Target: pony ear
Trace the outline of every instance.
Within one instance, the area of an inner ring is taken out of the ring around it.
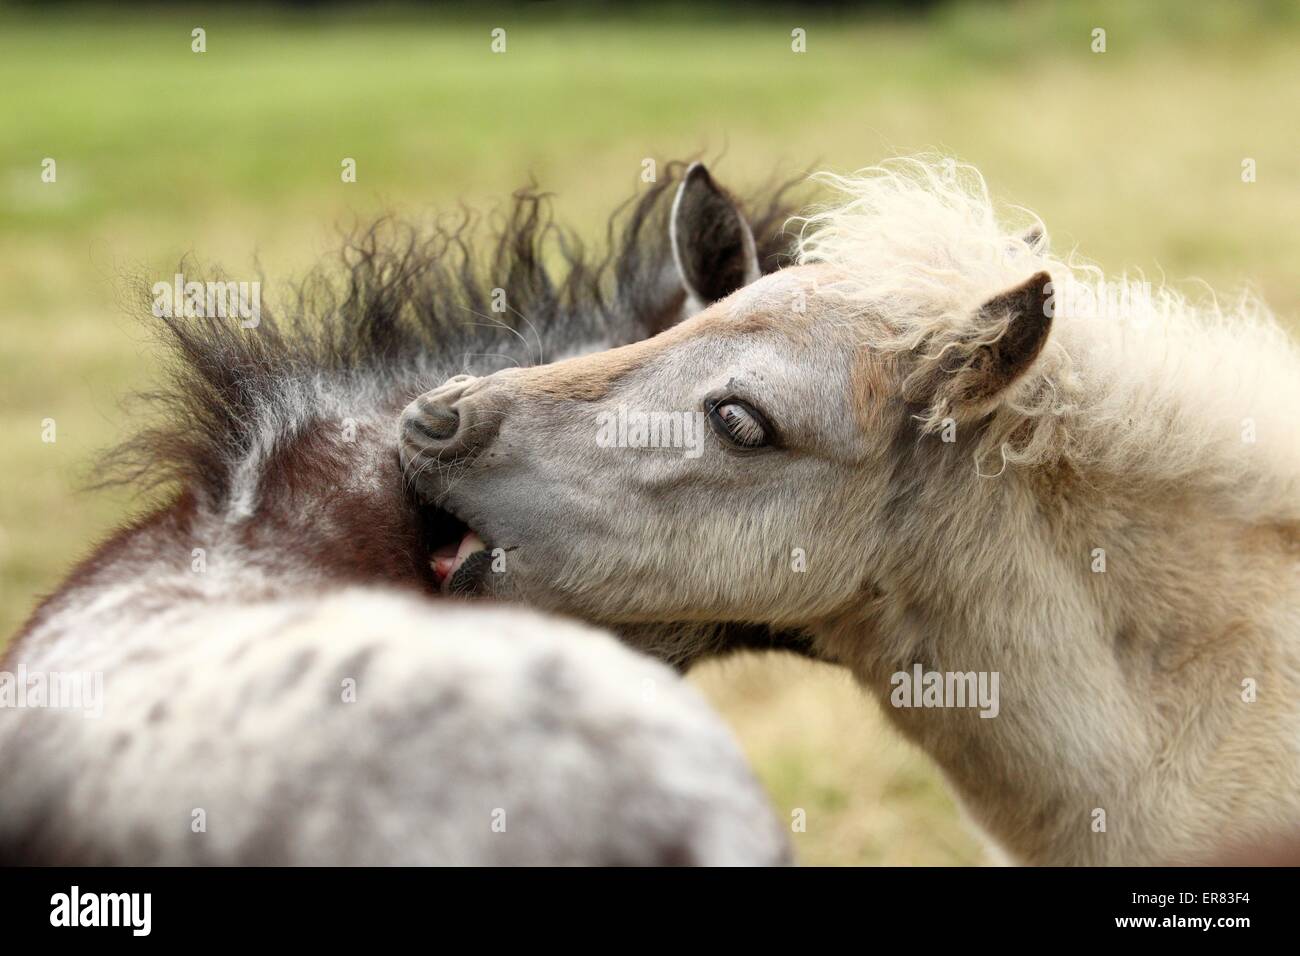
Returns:
[[[1007,239],[1007,248],[1010,256],[1033,255],[1039,255],[1047,250],[1048,238],[1042,226],[1035,225],[1028,228],[1016,236]]]
[[[689,316],[759,278],[760,270],[753,233],[737,204],[726,191],[716,184],[703,164],[696,161],[688,168],[675,196],[670,219],[670,241],[678,276],[688,295],[683,317]]]
[[[1040,225],[1034,225],[1021,234],[1021,239],[1031,252],[1036,254],[1045,251],[1047,244],[1047,237],[1044,228]]]
[[[1051,276],[1041,270],[1024,282],[991,298],[979,308],[972,329],[947,346],[908,382],[910,397],[923,398],[969,415],[987,412],[1011,385],[1029,370],[1046,344],[1051,328]]]

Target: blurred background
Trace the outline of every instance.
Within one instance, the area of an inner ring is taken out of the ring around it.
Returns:
[[[1075,247],[1110,270],[1140,268],[1153,278],[1202,278],[1222,292],[1253,284],[1289,324],[1300,310],[1300,126],[1300,2],[947,3],[822,6],[628,6],[614,15],[594,5],[452,6],[80,6],[0,6],[0,645],[45,591],[134,505],[124,494],[79,491],[95,474],[95,455],[132,426],[120,399],[150,381],[155,365],[141,325],[118,304],[124,271],[170,277],[183,254],[247,270],[255,256],[271,279],[300,273],[337,247],[337,229],[390,210],[415,219],[461,203],[491,209],[531,177],[554,194],[557,216],[595,240],[613,208],[637,191],[643,158],[707,157],[721,182],[740,190],[815,166],[845,171],[900,153],[939,149],[980,166],[996,196],[1031,207],[1045,219],[1057,249]],[[807,826],[794,840],[804,864],[970,864],[984,859],[927,760],[899,740],[845,676],[829,668],[771,655],[711,664],[692,676],[730,720],[782,813],[805,810]],[[356,158],[357,182],[340,182],[342,158]],[[506,53],[491,52],[492,29],[506,29]],[[58,442],[41,442],[44,419],[56,419]],[[57,182],[41,182],[44,158],[56,159]],[[206,53],[190,51],[195,27],[206,30]],[[804,30],[806,52],[793,52],[794,30]],[[1244,161],[1254,160],[1255,182],[1243,182]]]

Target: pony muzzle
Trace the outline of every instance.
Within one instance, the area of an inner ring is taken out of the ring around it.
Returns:
[[[491,391],[481,387],[488,380],[460,374],[443,385],[418,397],[405,408],[399,419],[399,448],[403,467],[422,493],[421,478],[436,479],[443,467],[452,465],[475,454],[494,439],[501,415],[488,409]]]
[[[415,399],[404,410],[399,418],[398,441],[402,467],[410,486],[422,498],[433,504],[426,521],[430,568],[435,582],[443,594],[473,594],[478,588],[490,563],[490,549],[478,532],[439,505],[443,482],[453,466],[467,461],[495,438],[499,415],[486,413],[487,399],[475,385],[484,381],[464,374]]]

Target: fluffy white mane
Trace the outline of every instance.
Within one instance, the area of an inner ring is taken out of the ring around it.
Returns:
[[[1290,497],[1286,509],[1295,514],[1300,445],[1293,417],[1300,404],[1300,354],[1263,304],[1247,292],[1225,309],[1208,289],[1196,304],[1174,288],[1126,275],[1108,279],[1098,267],[1073,255],[1063,259],[1050,251],[1042,221],[1030,211],[1011,206],[1000,216],[977,169],[943,157],[896,159],[849,176],[821,174],[816,178],[836,192],[838,200],[799,218],[798,262],[828,264],[847,277],[829,290],[858,316],[873,314],[867,345],[882,351],[912,351],[933,358],[974,331],[980,304],[1043,270],[1052,275],[1054,308],[1050,340],[1031,373],[1017,383],[991,422],[976,458],[983,473],[998,472],[1007,464],[1067,463],[1083,471],[1144,476],[1156,481],[1198,480],[1234,486],[1239,499],[1251,491]],[[933,406],[923,418],[926,430],[939,428],[947,409]]]

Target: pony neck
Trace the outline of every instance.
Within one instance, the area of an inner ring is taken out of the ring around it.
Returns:
[[[1230,775],[1243,764],[1297,769],[1295,756],[1272,728],[1290,727],[1285,740],[1294,740],[1300,654],[1292,633],[1300,624],[1300,537],[1294,526],[1268,519],[1253,523],[1219,508],[1211,487],[1175,486],[1039,467],[949,484],[953,512],[926,522],[932,540],[897,541],[866,605],[818,630],[819,647],[849,666],[896,726],[937,761],[972,815],[1019,861],[1044,863],[1096,863],[1143,859],[1150,847],[1205,846],[1193,836],[1199,827],[1244,837],[1272,813],[1263,787],[1237,794],[1234,820],[1223,820],[1211,795],[1244,790]],[[972,708],[894,706],[891,678],[920,664],[924,671],[998,673],[1000,699],[996,719],[984,719]],[[1274,684],[1276,694],[1244,707],[1242,679],[1255,673]],[[1109,830],[1095,833],[1088,822],[1099,809],[1112,815]],[[1170,799],[1181,801],[1180,816],[1164,813]]]

